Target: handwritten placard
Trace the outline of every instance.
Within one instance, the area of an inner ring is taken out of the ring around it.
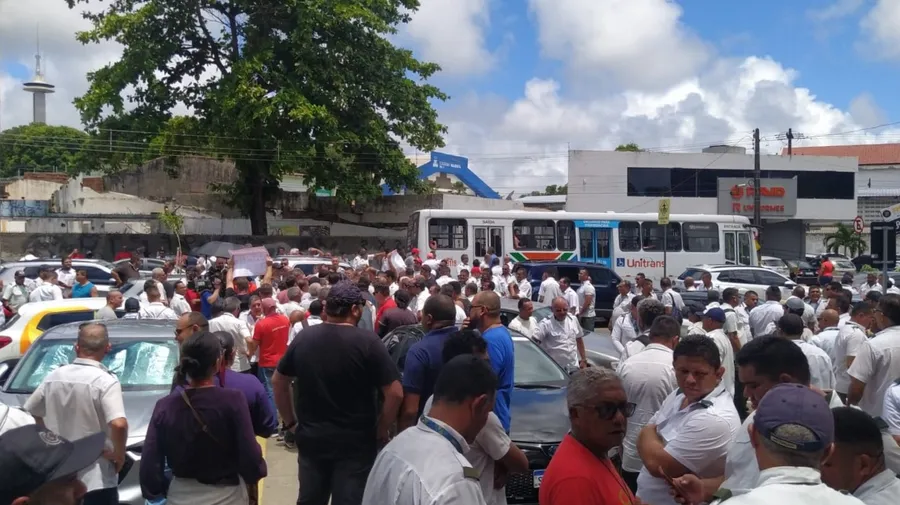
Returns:
[[[229,251],[233,259],[234,265],[234,277],[249,277],[266,274],[267,266],[268,251],[263,247],[256,247]]]

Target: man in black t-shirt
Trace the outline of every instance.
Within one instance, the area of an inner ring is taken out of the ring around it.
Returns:
[[[365,299],[357,286],[349,281],[341,281],[332,286],[325,301],[326,322],[304,329],[301,338],[295,338],[278,365],[272,381],[276,405],[287,430],[294,429],[299,458],[300,503],[327,505],[330,496],[332,505],[360,504],[368,474],[374,462],[378,447],[387,443],[391,427],[396,421],[403,393],[397,368],[381,341],[372,331],[361,329],[356,326],[362,316]],[[292,379],[294,395],[293,405],[291,399]],[[384,398],[379,409],[379,396]]]

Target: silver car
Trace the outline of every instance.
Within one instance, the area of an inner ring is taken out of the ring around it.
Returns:
[[[108,329],[112,348],[103,362],[118,378],[122,386],[126,416],[129,425],[126,462],[119,476],[119,501],[124,504],[143,505],[139,481],[139,469],[142,447],[148,424],[157,400],[169,394],[179,352],[174,337],[174,321],[138,320],[113,320],[104,322]],[[0,402],[14,408],[20,408],[49,372],[60,366],[71,363],[74,358],[74,347],[80,323],[71,323],[52,328],[42,335],[30,348],[22,359],[0,363]]]
[[[115,266],[111,263],[102,260],[74,259],[71,266],[75,271],[84,269],[87,273],[88,281],[94,284],[98,291],[98,296],[105,296],[111,287],[116,285],[112,272]],[[55,270],[61,267],[61,260],[57,259],[43,260],[4,262],[0,267],[0,279],[5,284],[11,284],[15,282],[14,272],[21,270],[27,279],[33,280],[38,278],[41,266],[51,266]]]

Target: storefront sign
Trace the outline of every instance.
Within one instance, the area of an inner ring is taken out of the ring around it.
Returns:
[[[797,199],[797,178],[787,179],[778,179],[762,178],[760,192],[760,213],[762,217],[792,217],[796,215]],[[718,213],[726,215],[742,215],[752,217],[754,213],[754,199],[755,191],[752,178],[718,178]]]

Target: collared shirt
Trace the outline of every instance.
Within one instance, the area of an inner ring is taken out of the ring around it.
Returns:
[[[185,297],[182,295],[175,293],[172,298],[170,302],[170,307],[176,315],[180,316],[186,313],[191,312],[191,308]]]
[[[563,296],[557,280],[552,277],[547,277],[540,285],[538,296],[538,301],[548,304],[550,304],[554,298]]]
[[[797,467],[776,467],[761,471],[756,487],[748,493],[733,497],[726,500],[727,505],[766,505],[779,504],[804,505],[862,505],[861,501],[854,497],[834,490],[822,483],[819,471],[811,468]]]
[[[24,409],[36,417],[42,418],[48,429],[69,440],[77,440],[98,432],[110,435],[109,423],[116,419],[125,418],[125,412],[121,386],[116,376],[98,361],[76,357],[72,364],[60,367],[48,374],[24,405]],[[88,491],[117,487],[118,479],[113,462],[102,458],[79,473],[79,477],[86,486]]]
[[[847,312],[839,314],[839,320],[838,327],[841,328],[851,319],[851,316],[849,312]]]
[[[732,307],[728,304],[723,304],[722,307],[726,314],[726,322],[723,328],[726,333],[736,332],[742,345],[746,344],[752,337],[749,324],[749,315],[742,305]]]
[[[836,383],[833,364],[825,351],[814,345],[799,339],[791,339],[801,350],[806,357],[810,368],[810,385],[823,390],[834,390]]]
[[[725,334],[724,329],[716,329],[707,333],[707,337],[711,338],[715,343],[720,352],[721,365],[725,370],[721,382],[730,395],[734,396],[735,386],[735,358],[734,349],[729,338]]]
[[[826,328],[821,329],[819,333],[815,335],[810,339],[810,343],[820,348],[826,352],[832,360],[833,364],[836,360],[834,353],[834,349],[840,329],[836,326]]]
[[[450,504],[485,505],[485,500],[476,471],[464,455],[469,450],[469,446],[461,435],[446,424],[434,419],[424,418],[415,427],[403,431],[380,451],[368,476],[362,501],[362,505],[417,505]],[[442,434],[426,425],[426,419],[440,427]]]
[[[432,394],[438,376],[443,364],[442,352],[444,344],[449,336],[458,330],[454,325],[429,331],[422,339],[412,345],[407,352],[402,378],[402,385],[405,393],[419,395],[419,401],[418,416],[423,413],[426,402]]]
[[[610,336],[613,344],[620,354],[620,360],[623,361],[627,356],[623,355],[626,351],[626,346],[637,338],[640,333],[630,313],[620,316],[614,323]]]
[[[37,286],[29,293],[29,301],[32,302],[56,300],[63,300],[63,294],[61,288],[56,285],[44,283]]]
[[[138,314],[138,319],[176,320],[178,319],[178,317],[173,310],[167,307],[160,302],[155,302],[142,306]]]
[[[900,383],[895,381],[886,391],[884,399],[884,406],[881,413],[875,413],[875,415],[879,415],[885,422],[888,426],[888,430],[892,436],[900,436]]]
[[[896,505],[900,499],[900,482],[894,472],[889,469],[885,469],[862,484],[853,492],[853,496],[861,500],[866,505]]]
[[[225,312],[215,318],[209,320],[209,331],[220,331],[225,332],[232,336],[234,343],[234,350],[235,358],[233,363],[231,369],[237,372],[243,372],[249,370],[251,366],[248,354],[248,349],[247,340],[251,338],[252,333],[246,323],[237,317],[230,313]]]
[[[673,350],[660,344],[652,343],[640,352],[624,361],[618,370],[627,398],[636,405],[635,413],[628,420],[627,429],[623,444],[622,469],[631,472],[639,472],[643,465],[637,450],[637,442],[638,434],[660,407],[669,394],[678,387],[673,366]]]
[[[857,290],[860,296],[864,298],[870,292],[874,291],[879,293],[883,293],[883,287],[876,280],[876,284],[870,286],[868,283],[863,283]]]
[[[799,300],[804,303],[804,310],[801,318],[805,326],[810,327],[810,326],[815,327],[816,323],[816,316],[815,309],[807,303],[801,298],[792,295],[785,300],[795,299]]]
[[[511,331],[516,331],[529,338],[533,338],[538,323],[534,317],[532,316],[525,320],[520,317],[513,318],[508,327]]]
[[[76,273],[75,269],[71,268],[66,269],[61,268],[56,270],[57,278],[58,282],[70,287],[75,283]]]
[[[570,287],[569,287],[564,291],[563,295],[567,302],[569,314],[570,313],[577,316],[580,311],[579,297],[576,291]]]
[[[567,313],[564,321],[559,321],[553,316],[548,317],[539,322],[534,333],[534,338],[539,344],[559,365],[568,370],[577,369],[578,365],[578,359],[576,341],[582,338],[582,331],[577,319],[571,314]]]
[[[671,288],[669,288],[662,293],[661,301],[665,307],[677,307],[679,311],[684,312],[685,304],[682,297],[680,293]]]
[[[865,328],[852,321],[848,321],[843,327],[839,329],[838,336],[835,341],[833,349],[834,358],[832,363],[834,374],[836,378],[835,390],[843,394],[847,394],[851,383],[851,379],[848,373],[847,359],[851,357],[855,359],[858,352],[863,343],[867,341],[867,336]]]
[[[631,301],[636,295],[630,292],[625,295],[618,294],[613,303],[613,310],[612,319],[616,320],[623,315],[629,314],[631,311]]]
[[[527,279],[523,279],[517,283],[519,291],[519,299],[531,299],[532,292],[532,288],[530,283]]]
[[[694,335],[701,336],[706,335],[706,331],[703,328],[702,320],[697,322],[690,324],[687,331],[687,335]]]
[[[587,282],[583,282],[577,291],[578,302],[578,306],[576,314],[582,317],[596,317],[595,305],[597,301],[596,296],[596,289],[589,279]],[[588,296],[594,297],[592,302],[584,312],[582,312],[582,306],[584,305],[585,301]]]
[[[445,275],[436,279],[436,283],[438,286],[442,286],[454,280],[453,278],[447,275]]]
[[[686,396],[679,390],[673,391],[665,400],[659,410],[647,423],[656,425],[657,433],[664,443],[666,452],[690,471],[702,479],[723,475],[727,450],[741,423],[732,398],[721,383],[703,399],[680,408]],[[644,466],[638,477],[638,496],[643,502],[658,505],[671,505],[676,503],[669,493],[669,486],[664,479],[652,476]]]
[[[14,309],[17,309],[29,301],[29,297],[30,291],[26,285],[20,285],[13,283],[6,285],[3,291],[2,299],[7,301],[9,306]]]
[[[290,318],[291,314],[295,311],[302,311],[305,313],[307,309],[303,308],[302,302],[300,303],[293,301],[289,301],[284,304],[280,304],[277,308],[278,312]]]
[[[777,323],[785,313],[782,304],[777,301],[770,300],[754,309],[749,315],[749,321],[753,337],[765,335],[766,328],[771,323]]]
[[[881,331],[872,338],[863,343],[858,351],[857,355],[848,372],[851,377],[865,383],[865,389],[859,404],[860,408],[872,415],[878,415],[882,412],[885,394],[887,390],[900,375],[900,326],[894,326]]]

